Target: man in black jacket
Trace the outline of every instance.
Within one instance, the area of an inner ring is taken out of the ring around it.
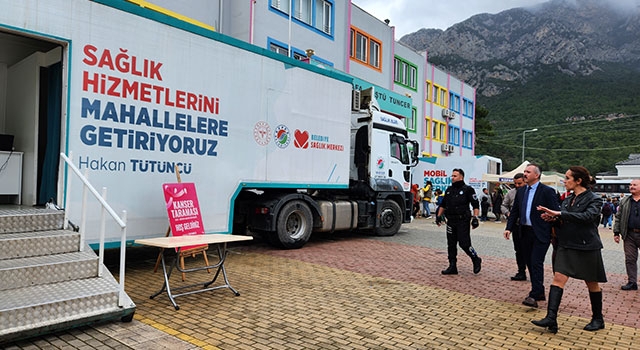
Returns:
[[[524,180],[527,185],[518,189],[503,236],[508,240],[519,219],[521,245],[522,253],[525,257],[529,271],[531,284],[531,290],[522,303],[527,306],[538,308],[537,301],[545,300],[544,277],[544,261],[551,242],[551,234],[552,228],[550,223],[543,220],[540,212],[535,209],[540,205],[553,210],[560,210],[558,197],[555,190],[550,187],[540,183],[541,173],[540,167],[535,164],[529,164],[524,171]]]
[[[439,227],[442,223],[442,215],[446,216],[447,232],[447,242],[449,266],[440,273],[447,275],[458,274],[457,265],[457,244],[459,244],[461,249],[472,259],[474,275],[481,271],[481,259],[471,245],[470,232],[470,222],[473,229],[477,228],[479,225],[478,219],[479,205],[478,199],[474,189],[464,183],[464,171],[461,169],[453,169],[451,177],[452,181],[452,185],[446,189],[444,197],[441,205],[437,210],[436,223]],[[470,204],[473,209],[473,219],[470,212]]]
[[[623,198],[615,215],[615,222],[613,230],[615,243],[619,243],[621,236],[624,241],[625,264],[629,282],[621,287],[622,290],[638,290],[638,279],[637,270],[638,252],[640,249],[640,179],[633,179],[630,184],[630,191],[631,195]]]
[[[526,281],[526,260],[522,252],[521,245],[519,222],[516,223],[512,231],[512,237],[518,271],[516,275],[511,277],[511,280],[518,281]],[[501,208],[507,222],[514,203],[516,194],[518,189],[525,186],[523,173],[517,173],[513,178],[514,188],[510,189],[504,198]]]

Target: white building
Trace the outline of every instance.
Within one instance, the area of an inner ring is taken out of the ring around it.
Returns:
[[[476,93],[475,88],[429,63],[427,52],[418,53],[395,40],[395,28],[384,21],[376,18],[348,0],[220,0],[216,1],[206,0],[129,0],[144,6],[149,18],[158,12],[208,29],[215,28],[218,32],[263,48],[299,59],[306,59],[308,48],[313,50],[312,63],[328,66],[356,77],[354,84],[357,89],[375,85],[382,108],[387,112],[403,117],[407,128],[419,140],[423,157],[471,156],[475,154],[475,109]],[[99,0],[107,4],[116,5],[122,0]]]

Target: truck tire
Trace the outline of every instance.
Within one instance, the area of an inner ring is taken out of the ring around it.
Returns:
[[[309,240],[312,230],[312,213],[308,205],[303,201],[297,200],[293,200],[284,205],[278,214],[277,218],[275,235],[279,243],[283,248],[290,249],[295,249],[300,248]]]
[[[379,225],[375,229],[375,234],[378,236],[392,236],[396,234],[399,230],[402,224],[402,212],[400,207],[395,201],[391,200],[385,200],[382,204],[380,215]]]

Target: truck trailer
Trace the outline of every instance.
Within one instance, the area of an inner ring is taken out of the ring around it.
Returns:
[[[380,235],[394,235],[411,217],[411,171],[418,161],[418,143],[409,139],[402,120],[379,110],[374,89],[354,90],[353,77],[334,70],[295,60],[235,39],[123,1],[53,0],[42,2],[0,1],[0,50],[8,55],[0,65],[0,134],[13,135],[14,142],[11,153],[20,154],[22,179],[16,203],[24,205],[41,205],[53,201],[66,210],[71,222],[79,223],[82,204],[80,185],[68,182],[68,167],[60,165],[60,152],[68,155],[96,188],[108,188],[108,203],[117,211],[126,210],[128,240],[164,235],[168,224],[161,184],[175,182],[178,170],[182,181],[195,183],[206,233],[262,233],[273,243],[284,248],[302,248],[313,232],[364,230]],[[88,243],[98,242],[99,204],[88,203],[85,230]],[[107,248],[119,245],[119,230],[107,226]]]

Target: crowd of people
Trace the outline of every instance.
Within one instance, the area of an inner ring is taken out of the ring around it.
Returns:
[[[437,208],[441,203],[443,196],[443,191],[440,189],[433,189],[432,181],[426,181],[425,186],[421,188],[418,184],[414,184],[411,189],[411,193],[413,194],[413,205],[412,216],[415,218],[425,218],[430,219],[432,218],[431,207]]]
[[[602,197],[591,190],[596,181],[583,166],[572,166],[566,172],[564,178],[566,192],[560,196],[555,189],[540,182],[542,172],[537,164],[528,164],[523,173],[515,174],[512,187],[505,194],[500,186],[496,186],[491,196],[485,187],[479,199],[474,189],[464,183],[464,170],[454,168],[451,174],[452,184],[443,192],[438,189],[434,191],[430,181],[422,188],[415,186],[415,216],[431,217],[431,213],[436,214],[435,223],[439,226],[446,224],[446,234],[448,266],[442,271],[442,275],[457,275],[457,246],[461,248],[472,261],[474,274],[480,273],[482,260],[471,244],[471,229],[479,228],[479,222],[488,221],[489,207],[498,224],[505,218],[504,238],[513,240],[517,269],[517,273],[509,278],[514,281],[527,281],[527,270],[531,288],[521,304],[537,309],[539,301],[547,301],[547,314],[543,319],[531,321],[534,325],[546,328],[554,334],[558,331],[557,317],[565,285],[570,278],[583,280],[587,287],[592,313],[591,321],[582,329],[589,331],[596,331],[605,327],[602,309],[603,298],[600,284],[607,281],[601,250],[603,246],[599,231],[600,225],[613,231],[613,240],[617,243],[624,242],[625,264],[629,282],[620,288],[626,291],[637,290],[637,263],[640,246],[640,179],[631,180],[629,195],[621,198]],[[544,260],[551,246],[552,254],[553,280],[546,294],[544,283]],[[434,211],[429,208],[430,204],[435,204]]]

